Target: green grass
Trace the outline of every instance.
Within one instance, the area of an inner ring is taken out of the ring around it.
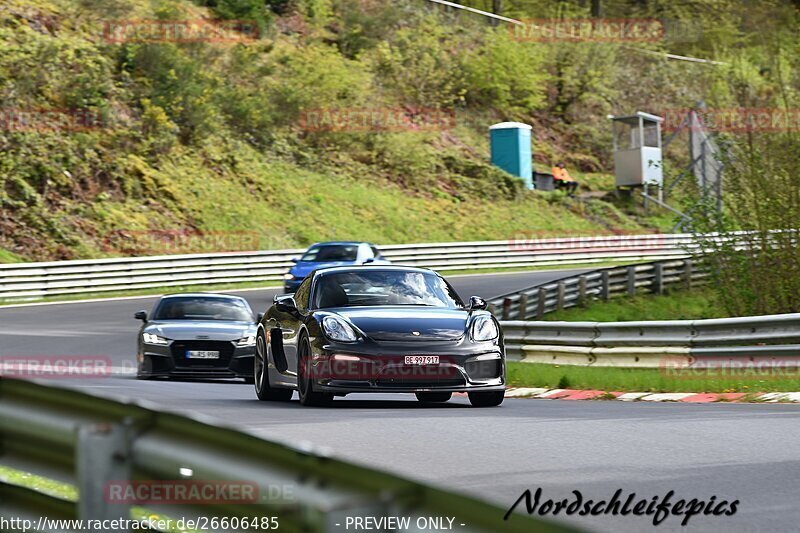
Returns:
[[[584,308],[571,308],[545,315],[543,319],[551,321],[624,321],[647,320],[667,320],[721,318],[728,316],[712,289],[705,288],[689,291],[675,291],[660,296],[650,295],[640,295],[633,298],[620,298],[608,301],[592,301]]]
[[[76,487],[70,484],[50,479],[40,476],[17,470],[6,466],[0,465],[0,480],[8,484],[33,489],[44,494],[68,501],[76,501],[78,498],[78,492]]]
[[[0,480],[8,484],[31,489],[65,501],[77,501],[79,496],[77,488],[71,484],[54,480],[26,472],[0,465]],[[146,508],[138,506],[132,506],[130,512],[131,519],[138,520],[152,519],[153,521],[166,520],[176,521],[168,516],[151,511]],[[195,533],[195,529],[181,529],[173,527],[162,531],[166,533]]]
[[[655,369],[636,369],[553,365],[534,363],[509,362],[507,370],[508,384],[513,387],[532,387],[598,390],[610,392],[681,392],[712,393],[735,392],[747,393],[766,392],[791,392],[800,390],[800,378],[777,378],[764,379],[760,376],[720,377],[679,377],[668,375],[669,370]]]
[[[0,248],[0,264],[5,263],[15,263],[23,261],[19,256],[7,250]]]

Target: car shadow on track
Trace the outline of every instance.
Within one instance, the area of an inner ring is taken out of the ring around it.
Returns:
[[[256,399],[250,400],[235,399],[230,401],[231,405],[253,406],[255,402],[260,403],[266,408],[280,407],[302,409],[307,410],[326,411],[361,409],[417,410],[422,409],[431,410],[470,408],[468,403],[453,402],[437,403],[423,403],[414,399],[402,400],[378,399],[374,400],[360,399],[345,399],[337,398],[328,406],[315,407],[301,406],[296,397],[289,402],[260,402]]]

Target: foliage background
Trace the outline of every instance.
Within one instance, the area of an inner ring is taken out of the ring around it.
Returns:
[[[603,0],[603,17],[658,18],[667,30],[663,39],[646,43],[564,42],[520,42],[506,26],[489,24],[484,18],[414,0],[9,0],[0,5],[0,97],[3,109],[80,109],[103,114],[105,127],[83,132],[29,132],[0,127],[0,261],[89,257],[120,253],[105,246],[109,234],[125,230],[256,231],[264,248],[299,246],[327,238],[367,239],[382,243],[510,238],[523,232],[540,236],[670,230],[671,215],[644,213],[635,203],[614,196],[608,115],[689,107],[702,98],[712,107],[797,107],[797,8],[786,2]],[[701,225],[718,229],[790,227],[798,220],[796,137],[754,135],[729,139],[739,162],[730,180],[725,220],[709,215]],[[535,167],[543,169],[563,159],[591,193],[576,202],[559,193],[529,193],[517,180],[488,164],[488,125],[508,119],[533,124]],[[304,132],[298,117],[311,108],[455,109],[456,127],[440,132]],[[260,29],[259,39],[217,43],[111,43],[102,37],[106,22],[136,19],[184,20],[202,18],[254,20]],[[591,7],[583,1],[503,0],[504,15],[521,18],[586,18]],[[797,256],[762,257],[759,269],[748,268],[753,294],[761,293],[776,265],[794,265],[780,273],[786,279],[797,279]],[[762,304],[731,304],[731,309],[796,308],[798,289],[788,281]],[[675,141],[668,150],[667,174],[672,177],[686,164],[685,141]],[[698,56],[725,62],[719,67],[663,59],[642,50]],[[669,200],[680,206],[695,201],[699,193],[687,185]],[[476,0],[464,3],[486,10],[492,2]]]

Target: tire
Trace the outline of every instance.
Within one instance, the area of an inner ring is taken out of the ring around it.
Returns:
[[[304,406],[326,406],[331,404],[333,400],[333,394],[316,392],[313,389],[313,380],[310,379],[310,374],[308,362],[311,355],[311,346],[309,340],[305,335],[301,335],[298,344],[298,365],[297,374],[298,388],[300,404]]]
[[[253,378],[245,378],[245,382],[250,382],[254,384],[256,395],[260,401],[287,401],[291,400],[293,393],[292,389],[272,388],[269,383],[267,347],[263,332],[259,331],[257,335],[256,352],[254,359],[254,374]]]
[[[473,407],[493,407],[498,406],[504,401],[504,391],[493,391],[491,392],[469,392],[468,395],[470,402]]]
[[[441,403],[446,402],[450,400],[452,396],[452,392],[422,392],[416,394],[417,399],[421,402],[430,403]]]

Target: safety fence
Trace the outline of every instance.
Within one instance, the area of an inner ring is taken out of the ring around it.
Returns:
[[[199,419],[157,411],[151,406],[115,401],[72,390],[6,378],[0,380],[0,466],[41,478],[63,482],[77,489],[77,497],[55,491],[47,482],[34,486],[5,477],[0,469],[0,518],[30,520],[31,531],[47,519],[119,520],[143,514],[134,505],[144,506],[145,515],[194,520],[208,524],[207,531],[247,531],[277,528],[281,531],[345,531],[352,528],[354,517],[408,517],[413,531],[435,530],[424,526],[437,517],[453,517],[453,528],[462,531],[571,531],[517,512],[504,521],[505,508],[336,459],[328,453],[304,443],[293,448]],[[146,487],[148,502],[131,501],[142,497],[141,487]],[[108,530],[126,531],[130,528],[116,527]],[[264,525],[263,518],[275,518]],[[255,517],[259,527],[252,526]]]
[[[707,281],[708,274],[701,265],[688,258],[679,259],[600,269],[587,273],[565,277],[552,282],[534,286],[512,293],[501,295],[489,300],[490,309],[500,320],[524,320],[533,319],[540,320],[547,313],[585,304],[594,299],[606,300],[620,295],[633,296],[639,293],[661,294],[666,290],[678,288],[690,289]]]
[[[723,366],[728,362],[772,361],[783,366],[800,366],[800,314],[785,314],[747,317],[695,320],[613,322],[501,321],[509,358],[531,362],[571,365],[656,368],[669,364],[693,365],[699,361]]]
[[[158,256],[30,263],[0,264],[0,299],[31,298],[55,295],[97,293],[171,287],[280,281],[302,249]],[[603,263],[647,261],[686,257],[687,251],[698,247],[690,234],[648,235],[636,235],[540,239],[523,236],[503,241],[461,242],[379,246],[385,257],[393,263],[431,268],[442,272],[482,269],[587,265]]]

